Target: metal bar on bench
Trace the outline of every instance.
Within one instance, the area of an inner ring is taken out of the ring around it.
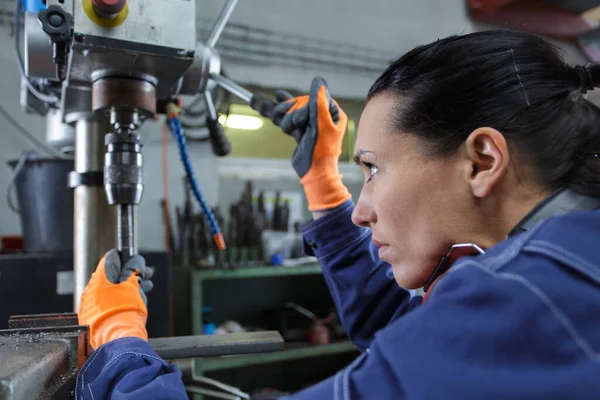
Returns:
[[[205,335],[159,338],[150,339],[149,343],[159,356],[165,359],[169,359],[203,357],[233,355],[250,354],[281,351],[284,347],[284,341],[280,334],[276,331],[266,331],[262,332],[252,332],[212,335]]]

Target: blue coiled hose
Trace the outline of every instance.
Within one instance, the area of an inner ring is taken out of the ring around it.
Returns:
[[[175,116],[170,116],[169,121],[170,127],[177,141],[179,149],[180,157],[185,169],[187,177],[193,192],[204,213],[205,217],[208,221],[212,235],[220,250],[224,250],[225,246],[222,233],[212,211],[204,199],[201,193],[189,158],[187,146],[183,129],[179,118]]]

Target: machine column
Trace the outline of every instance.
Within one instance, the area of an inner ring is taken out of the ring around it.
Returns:
[[[78,308],[80,297],[99,261],[106,251],[117,246],[116,231],[117,212],[116,208],[109,205],[104,187],[103,174],[105,147],[105,135],[110,129],[108,121],[104,123],[93,119],[85,118],[77,121],[75,125],[75,170],[71,177],[71,184],[74,188],[74,308],[76,313]]]

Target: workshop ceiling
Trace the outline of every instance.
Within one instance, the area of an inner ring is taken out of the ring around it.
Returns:
[[[564,44],[569,61],[576,63],[585,62],[576,45],[581,35],[593,32],[598,20],[591,11],[600,1],[518,0],[419,0],[405,1],[383,0],[306,0],[299,2],[268,0],[241,0],[232,17],[232,23],[226,28],[220,50],[231,68],[234,78],[249,83],[249,73],[257,84],[275,87],[285,83],[300,89],[307,86],[312,74],[317,72],[334,81],[331,85],[336,95],[363,98],[373,80],[393,59],[416,46],[453,34],[462,34],[495,26],[526,30],[551,36],[557,39],[571,41],[572,45]],[[206,33],[225,0],[197,0],[197,12],[204,25],[202,31]],[[275,65],[296,71],[288,74],[276,69]],[[580,42],[589,58],[591,45],[585,46]],[[237,67],[246,59],[244,71]],[[588,11],[585,17],[580,15],[580,10]],[[590,43],[595,43],[595,38],[586,37]]]
[[[226,67],[233,78],[241,82],[270,87],[285,87],[305,91],[313,75],[320,74],[326,77],[335,95],[339,97],[363,98],[374,79],[397,57],[417,45],[453,34],[473,32],[473,24],[468,17],[464,0],[414,0],[410,1],[376,0],[371,1],[355,0],[305,0],[298,2],[271,0],[240,0],[232,16],[231,23],[225,28],[222,41],[216,45],[227,63]],[[200,39],[205,36],[225,0],[197,0],[197,13],[200,20]]]
[[[240,0],[232,17],[233,22],[264,30],[316,40],[336,42],[341,45],[357,46],[389,52],[392,56],[404,52],[418,44],[451,34],[469,32],[472,28],[472,24],[467,14],[465,0],[416,0],[408,1],[386,0],[327,0],[305,0],[298,2],[271,0]],[[197,12],[200,18],[213,20],[226,0],[197,0]]]

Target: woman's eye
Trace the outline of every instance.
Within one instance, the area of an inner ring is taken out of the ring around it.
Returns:
[[[376,166],[372,165],[370,167],[370,175],[371,177],[377,173],[378,172],[378,168]]]
[[[365,167],[369,170],[369,177],[367,181],[367,182],[371,180],[373,177],[373,176],[377,174],[378,170],[378,168],[372,164],[368,163],[364,163]]]

